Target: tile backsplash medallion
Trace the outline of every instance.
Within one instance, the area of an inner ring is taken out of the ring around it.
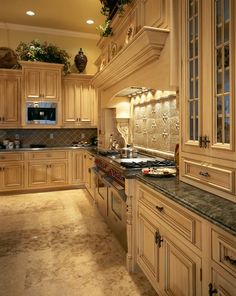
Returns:
[[[176,144],[179,143],[179,112],[175,95],[171,95],[158,99],[152,99],[148,101],[139,102],[134,104],[133,115],[133,141],[134,145],[144,149],[146,148],[165,152],[169,152],[174,153]]]
[[[86,142],[90,142],[92,138],[97,136],[97,129],[96,128],[92,129],[10,129],[6,130],[0,129],[0,143],[5,139],[9,140],[14,141],[15,138],[19,138],[21,142],[21,146],[25,148],[30,147],[30,144],[42,144],[46,145],[50,147],[56,146],[61,147],[66,146],[70,146],[74,142],[82,141]]]

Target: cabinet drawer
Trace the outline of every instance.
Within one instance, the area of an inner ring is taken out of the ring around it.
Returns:
[[[218,167],[211,164],[197,162],[185,159],[182,160],[183,176],[185,177],[202,182],[203,183],[219,189],[227,191],[233,193],[235,189],[234,186],[234,171],[230,169],[221,167]]]
[[[165,224],[165,226],[168,225],[172,232],[174,231],[195,245],[199,248],[201,248],[201,222],[192,216],[188,213],[181,207],[179,207],[168,201],[166,197],[159,193],[153,190],[142,185],[138,185],[138,196],[139,204],[143,204],[150,209],[160,218],[160,222]]]
[[[44,151],[42,152],[30,152],[29,155],[29,160],[36,160],[47,159],[45,160],[54,159],[67,159],[68,155],[66,151]]]
[[[0,162],[11,161],[23,161],[24,159],[24,154],[22,153],[1,153],[0,156]]]
[[[236,277],[236,239],[232,237],[232,238],[229,237],[221,234],[213,230],[212,231],[212,259],[221,266],[229,272],[235,277]]]

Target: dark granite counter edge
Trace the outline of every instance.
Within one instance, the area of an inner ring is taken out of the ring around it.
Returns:
[[[95,148],[92,146],[81,146],[77,147],[69,146],[59,146],[53,147],[53,146],[51,147],[37,148],[33,148],[27,147],[16,149],[0,149],[0,153],[16,152],[33,151],[37,151],[54,150],[77,150],[84,149],[89,151]]]
[[[145,185],[150,187],[155,190],[160,191],[158,192],[162,193],[168,198],[179,204],[192,212],[193,212],[215,225],[221,228],[235,236],[236,236],[236,228],[229,225],[225,223],[221,220],[211,216],[201,209],[201,207],[197,207],[191,203],[183,199],[181,199],[176,195],[172,192],[155,183],[156,184],[152,184],[152,182],[148,181],[145,176],[140,175],[142,174],[136,174],[136,179],[140,181]],[[217,197],[216,198],[222,199],[222,203],[226,202],[227,204],[228,200],[224,200],[223,198]],[[196,190],[201,190],[197,188],[196,186]],[[235,206],[236,208],[236,203]],[[236,216],[235,219],[236,221]]]

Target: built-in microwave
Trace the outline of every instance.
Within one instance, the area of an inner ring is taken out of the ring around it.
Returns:
[[[52,125],[56,124],[57,120],[57,103],[51,102],[27,102],[26,105],[26,123],[29,124],[37,124],[48,125]]]

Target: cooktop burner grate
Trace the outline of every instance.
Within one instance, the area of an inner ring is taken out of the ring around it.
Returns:
[[[120,165],[126,168],[136,168],[153,167],[170,166],[175,166],[175,162],[170,160],[160,160],[162,161],[156,160],[149,160],[151,161],[146,161],[134,162],[136,161],[130,162],[120,162]]]

